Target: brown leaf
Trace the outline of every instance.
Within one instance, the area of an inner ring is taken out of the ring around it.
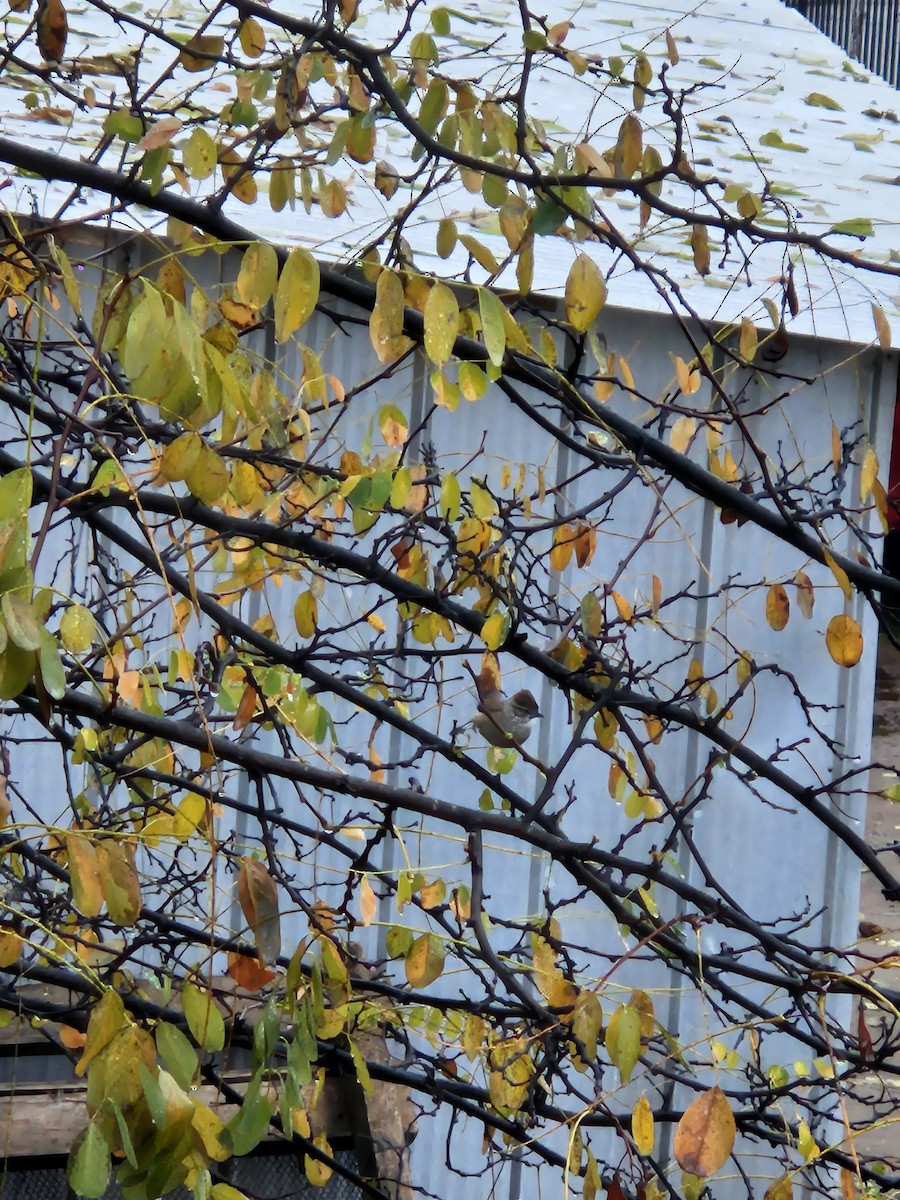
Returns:
[[[727,1099],[719,1087],[715,1086],[696,1099],[683,1114],[676,1129],[673,1148],[676,1160],[683,1170],[700,1178],[707,1178],[720,1169],[728,1159],[734,1143],[736,1132],[735,1120]]]
[[[254,935],[260,960],[263,964],[276,960],[280,952],[281,945],[277,887],[263,863],[250,857],[243,857],[238,877],[238,898],[243,913]]]
[[[794,579],[797,589],[797,604],[804,619],[811,619],[815,602],[815,595],[813,585],[809,577],[803,571],[798,571]]]
[[[68,30],[66,12],[61,0],[43,0],[38,9],[36,28],[37,46],[44,59],[50,62],[57,62],[61,60],[65,51]]]

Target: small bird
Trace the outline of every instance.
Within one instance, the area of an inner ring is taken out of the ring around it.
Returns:
[[[528,689],[520,690],[507,700],[498,689],[491,689],[483,694],[472,722],[473,727],[492,746],[503,748],[513,745],[520,746],[528,739],[537,721],[542,716],[535,698]]]

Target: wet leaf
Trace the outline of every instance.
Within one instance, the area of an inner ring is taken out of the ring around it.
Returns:
[[[97,864],[101,876],[103,892],[109,917],[120,926],[131,927],[137,922],[141,909],[141,891],[134,858],[134,847],[131,842],[121,838],[105,838],[97,843]]]
[[[599,268],[591,257],[586,254],[578,254],[568,274],[565,290],[565,303],[567,320],[577,332],[584,333],[591,327],[605,304],[607,290],[604,278]]]
[[[622,1005],[613,1014],[607,1027],[605,1038],[606,1049],[613,1064],[618,1070],[623,1084],[627,1083],[640,1056],[641,1044],[641,1016],[637,1009],[630,1005]]]
[[[682,1116],[676,1129],[673,1148],[676,1160],[683,1170],[703,1179],[712,1175],[724,1165],[732,1150],[736,1133],[735,1120],[727,1099],[717,1085],[692,1102]]]
[[[318,263],[308,251],[296,247],[290,254],[281,272],[275,295],[275,332],[277,342],[283,343],[305,324],[314,311],[319,297],[320,285],[320,275]]]
[[[244,252],[235,286],[235,294],[238,300],[256,309],[262,309],[273,295],[278,281],[278,259],[274,247],[264,242],[251,243]]]
[[[649,1102],[643,1094],[636,1103],[632,1115],[632,1135],[639,1154],[648,1155],[652,1153],[654,1145],[654,1122],[653,1113]]]
[[[460,315],[458,302],[452,289],[441,283],[436,283],[429,292],[424,311],[424,338],[425,350],[432,362],[440,366],[450,358],[459,330]]]
[[[486,288],[478,288],[479,305],[482,327],[482,337],[490,360],[497,368],[503,364],[506,346],[506,335],[503,308],[501,301],[493,292]]]

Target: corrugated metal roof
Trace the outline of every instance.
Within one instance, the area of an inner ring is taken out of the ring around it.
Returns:
[[[900,176],[900,96],[885,83],[865,73],[802,17],[776,0],[703,0],[699,4],[564,0],[552,18],[572,22],[563,47],[585,55],[647,55],[656,72],[667,60],[666,29],[676,41],[679,59],[665,74],[672,91],[684,94],[689,156],[731,212],[740,189],[760,194],[763,186],[785,206],[775,230],[791,222],[810,234],[828,235],[830,245],[893,265],[899,230],[896,214]],[[764,323],[763,294],[780,303],[788,255],[781,246],[714,245],[712,270],[704,280],[697,276],[683,223],[655,217],[642,230],[634,198],[602,199],[610,218],[640,253],[682,290],[682,300],[704,318],[727,320],[746,312]],[[342,162],[336,172],[348,181],[352,201],[346,215],[330,220],[318,210],[272,212],[263,192],[252,208],[229,201],[230,214],[276,243],[312,245],[324,258],[347,260],[369,243],[411,197],[404,187],[388,202],[371,185],[372,167]],[[841,340],[871,341],[871,283],[878,283],[874,299],[898,319],[900,286],[891,275],[860,282],[856,269],[820,262],[811,251],[791,250],[801,310],[793,328]],[[559,60],[537,56],[530,86],[530,104],[552,140],[590,140],[601,152],[615,140],[621,118],[631,108],[630,71],[599,94],[588,73],[580,76]],[[498,94],[514,83],[521,29],[509,0],[468,1],[451,12],[451,36],[441,39],[446,77],[471,78]],[[98,139],[103,108],[68,119],[70,104],[51,96],[27,113],[22,98],[35,81],[7,68],[0,86],[0,118],[7,134],[77,157]],[[433,250],[437,219],[447,214],[473,229],[504,258],[507,246],[498,233],[496,213],[456,180],[435,190],[403,229],[423,270],[463,271],[464,251],[442,264]],[[71,9],[68,49],[81,75],[72,84],[73,95],[90,85],[101,102],[125,85],[108,58],[136,46],[139,31],[84,4]],[[623,258],[594,242],[586,246],[608,272],[612,305],[664,312],[672,298]],[[535,291],[558,295],[576,250],[555,235],[538,239],[535,252]],[[389,39],[407,17],[407,10],[366,9],[352,34],[378,43]],[[26,211],[54,212],[69,189],[19,180],[13,204]],[[198,28],[203,13],[182,1],[163,8],[169,34],[183,38]],[[408,166],[409,138],[380,120],[378,157],[390,157],[401,170]],[[149,40],[144,48],[139,85],[148,86],[176,52],[171,45]],[[658,95],[649,99],[640,117],[662,150],[672,139]],[[199,98],[219,108],[234,86],[223,67],[220,82],[206,85]],[[193,88],[198,79],[177,67],[162,89],[170,99]],[[694,203],[688,187],[666,184],[663,198],[677,204]],[[137,2],[121,8],[121,19],[153,16],[158,8]],[[112,167],[120,161],[121,143],[114,143],[102,161]],[[872,234],[863,240],[852,232],[871,223]],[[83,197],[78,210],[88,216],[92,200]],[[6,17],[12,35],[21,16]],[[131,211],[128,222],[150,220]],[[428,19],[420,7],[413,23]]]
[[[590,73],[579,75],[561,59],[537,55],[530,82],[531,108],[554,142],[590,140],[600,152],[614,142],[622,118],[633,106],[629,56],[642,51],[657,72],[667,61],[666,30],[676,41],[679,61],[667,69],[668,86],[683,97],[688,123],[686,150],[699,172],[717,180],[712,189],[732,213],[740,190],[778,197],[784,209],[769,222],[776,231],[792,224],[838,247],[892,265],[900,239],[897,218],[900,175],[900,94],[866,73],[801,16],[775,0],[668,0],[664,3],[562,0],[550,16],[572,22],[563,47],[583,55],[623,56],[627,70],[599,94]],[[828,265],[801,248],[724,244],[713,234],[712,272],[702,280],[694,268],[684,223],[654,216],[643,230],[634,198],[603,198],[611,222],[627,235],[636,250],[682,290],[682,304],[706,319],[728,320],[745,312],[765,323],[764,294],[781,303],[788,256],[794,263],[801,310],[794,328],[832,338],[869,341],[874,334],[870,302],[874,297],[900,324],[900,284],[890,275],[862,280],[854,267]],[[230,200],[229,214],[276,243],[306,244],[327,258],[345,262],[376,237],[412,196],[403,186],[389,202],[372,186],[373,166],[340,162],[335,171],[350,186],[351,204],[344,216],[328,220],[319,209],[273,212],[263,191],[252,209]],[[119,9],[118,23],[88,3],[71,7],[68,51],[81,73],[70,85],[73,96],[92,86],[100,102],[127,89],[108,59],[138,45],[140,31],[127,20],[163,14],[167,32],[182,39],[198,28],[205,13],[186,0],[160,8],[137,0]],[[437,40],[445,57],[439,70],[447,77],[468,78],[499,95],[515,85],[522,37],[517,8],[507,0],[468,0],[450,11],[451,34]],[[0,119],[5,133],[78,157],[96,142],[104,111],[78,112],[70,125],[71,104],[52,96],[27,113],[22,98],[34,81],[8,67],[0,81]],[[433,252],[436,221],[451,214],[506,258],[496,213],[455,179],[439,186],[411,215],[404,231],[422,269],[445,273],[465,269],[465,251],[442,263]],[[665,311],[672,294],[635,270],[628,260],[595,242],[585,245],[609,274],[611,305]],[[555,235],[536,239],[535,291],[559,295],[577,248]],[[379,45],[390,39],[408,17],[406,8],[370,8],[365,0],[351,34]],[[29,212],[53,213],[69,190],[30,180],[16,181],[14,205]],[[641,114],[646,138],[664,151],[673,141],[661,94],[649,98]],[[408,169],[411,140],[391,123],[379,120],[377,155]],[[149,39],[144,47],[139,89],[149,86],[176,57],[174,46]],[[233,92],[233,73],[222,67],[219,81],[192,95],[217,111]],[[168,98],[194,89],[199,77],[176,68],[160,87]],[[688,207],[696,201],[688,186],[666,182],[662,199]],[[102,163],[117,165],[123,144],[115,141]],[[413,28],[427,25],[429,13],[420,6],[412,16]],[[27,17],[11,13],[6,19],[10,36]],[[17,53],[37,56],[26,40]],[[481,283],[487,276],[476,266],[472,277]],[[873,227],[864,241],[853,231]],[[132,212],[130,222],[151,219]],[[90,213],[90,199],[78,211]]]

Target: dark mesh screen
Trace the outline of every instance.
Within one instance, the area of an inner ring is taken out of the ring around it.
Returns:
[[[306,1179],[302,1159],[290,1154],[262,1154],[252,1157],[235,1159],[217,1166],[217,1176],[244,1192],[252,1200],[290,1200],[301,1197],[310,1200],[356,1200],[358,1189],[350,1182],[334,1173],[325,1188],[313,1188]],[[6,1160],[0,1180],[0,1200],[71,1200],[63,1168],[34,1168],[18,1166],[11,1160]],[[349,1170],[358,1170],[355,1155],[349,1151],[337,1151],[335,1159]],[[172,1193],[172,1200],[193,1200],[193,1193],[184,1187]],[[105,1200],[119,1200],[120,1193],[114,1182],[107,1191]]]

